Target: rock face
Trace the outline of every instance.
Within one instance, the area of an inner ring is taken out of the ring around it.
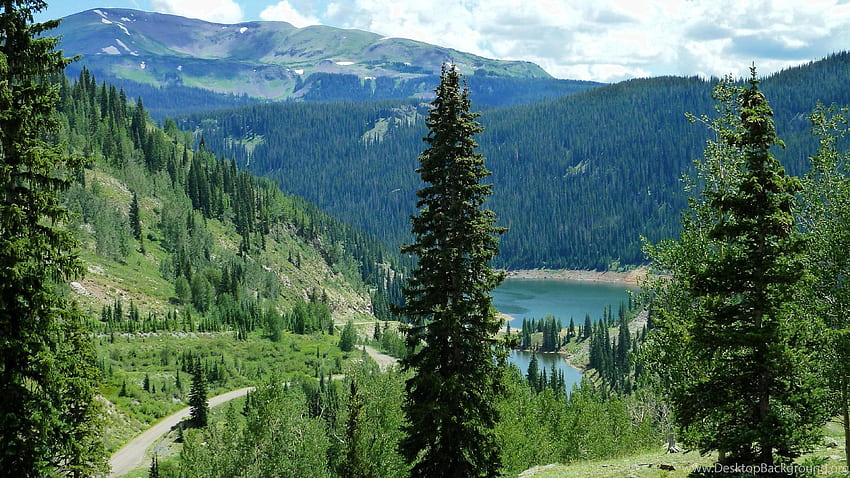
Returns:
[[[75,281],[71,281],[69,285],[73,292],[83,296],[89,296],[91,295],[87,289],[79,282]]]

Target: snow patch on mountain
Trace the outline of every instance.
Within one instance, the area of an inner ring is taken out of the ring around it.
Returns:
[[[106,24],[113,24],[113,22],[105,18],[101,18],[101,23]]]
[[[247,30],[248,32],[248,27],[241,27],[239,30],[240,34],[244,34]]]
[[[350,61],[340,61],[336,62],[336,65],[343,66],[350,66],[354,64],[354,62]]]
[[[119,39],[117,37],[115,40],[118,45],[122,48],[128,53],[132,55],[136,55],[138,54],[134,52],[124,43]]]
[[[101,49],[102,52],[108,55],[119,55],[122,53],[115,46],[111,45],[109,46]]]

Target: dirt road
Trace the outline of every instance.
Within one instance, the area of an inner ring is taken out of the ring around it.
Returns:
[[[369,346],[363,346],[363,347],[369,355],[378,365],[381,371],[385,371],[389,366],[393,366],[397,364],[398,360],[391,356],[384,354]]]
[[[110,462],[111,470],[110,477],[119,477],[143,465],[147,450],[159,439],[167,433],[181,421],[189,416],[190,408],[186,407],[163,419],[139,435],[111,456]],[[364,346],[365,350],[379,366],[380,370],[384,371],[389,367],[397,364],[398,360],[388,355],[381,353],[369,346]],[[254,387],[247,387],[216,396],[208,400],[211,408],[247,394]],[[335,380],[345,376],[335,376]]]
[[[110,477],[117,477],[126,474],[142,465],[147,451],[155,442],[190,414],[190,408],[186,407],[165,418],[142,433],[112,455],[110,462],[111,470]],[[247,394],[254,387],[247,387],[209,398],[209,406],[213,407],[224,403]]]

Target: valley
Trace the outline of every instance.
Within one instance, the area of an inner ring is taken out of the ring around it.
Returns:
[[[850,53],[841,52],[759,78],[755,66],[747,79],[659,76],[609,83],[557,79],[529,61],[492,59],[440,46],[352,29],[261,20],[227,24],[124,8],[97,8],[70,15],[58,25],[30,26],[29,10],[14,3],[0,14],[0,383],[0,429],[0,472],[24,476],[99,476],[163,478],[293,476],[332,478],[466,476],[707,476],[696,467],[731,464],[804,467],[793,476],[844,476],[850,447],[848,331],[850,251],[850,91],[846,84]]]

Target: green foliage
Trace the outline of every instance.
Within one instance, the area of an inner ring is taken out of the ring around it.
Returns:
[[[182,461],[181,476],[192,477],[274,476],[294,478],[308,476],[320,478],[332,476],[328,459],[329,442],[322,419],[313,417],[309,414],[304,395],[299,387],[286,387],[277,382],[268,382],[250,394],[245,410],[244,424],[233,414],[221,424],[201,431],[188,433],[181,455]]]
[[[505,230],[496,226],[493,212],[481,208],[492,188],[479,182],[489,175],[473,137],[482,130],[470,108],[468,92],[454,66],[444,65],[442,77],[426,123],[430,130],[425,140],[429,147],[421,153],[418,172],[426,185],[417,193],[419,214],[412,219],[413,244],[403,247],[402,253],[417,255],[419,261],[405,288],[406,304],[402,310],[413,324],[407,331],[408,349],[417,349],[403,360],[404,368],[415,373],[407,383],[407,397],[404,408],[409,421],[402,451],[412,467],[412,477],[424,477],[451,474],[455,476],[496,476],[499,470],[498,445],[492,432],[498,417],[492,402],[498,397],[497,358],[502,348],[493,338],[501,323],[492,311],[490,292],[504,277],[492,269],[488,262],[497,254],[498,234]]]
[[[547,315],[540,319],[528,319],[524,318],[520,334],[520,348],[527,350],[535,350],[543,352],[554,352],[560,350],[562,343],[560,336],[561,331],[563,327],[560,320],[551,315]],[[540,341],[532,341],[532,335],[540,333]]]
[[[61,73],[70,60],[55,50],[59,39],[45,35],[57,22],[33,23],[33,15],[45,8],[45,2],[16,0],[4,3],[0,19],[0,262],[0,395],[0,467],[4,474],[18,476],[93,475],[106,471],[105,455],[99,440],[100,430],[99,411],[94,399],[97,376],[90,343],[79,311],[56,291],[56,284],[79,276],[82,268],[77,255],[77,243],[68,230],[60,227],[70,216],[60,203],[58,194],[71,183],[70,173],[81,167],[81,159],[66,157],[61,148],[44,141],[55,136],[59,125],[53,114],[58,97],[57,88],[48,80]]]
[[[641,403],[637,398],[613,395],[606,397],[595,391],[589,381],[585,380],[571,391],[568,400],[562,394],[547,389],[537,393],[516,367],[510,367],[502,379],[507,393],[496,403],[501,417],[496,427],[496,435],[500,445],[504,476],[513,476],[536,465],[547,465],[553,463],[565,463],[598,458],[610,458],[631,454],[657,444],[660,435],[651,415],[639,413]]]
[[[807,265],[814,279],[804,291],[806,299],[804,303],[810,314],[822,318],[828,334],[828,346],[822,349],[825,367],[828,372],[832,392],[831,402],[838,404],[845,437],[845,455],[850,454],[850,333],[850,283],[846,280],[850,272],[850,161],[846,147],[846,136],[848,129],[847,109],[818,105],[812,113],[813,132],[820,142],[817,153],[811,157],[812,165],[805,177],[801,203],[800,219],[808,243]]]
[[[684,215],[681,239],[649,249],[654,262],[667,277],[656,281],[653,321],[657,327],[649,353],[652,368],[667,389],[685,439],[704,451],[719,450],[727,463],[755,464],[795,458],[818,440],[819,430],[827,418],[824,383],[817,369],[813,346],[818,342],[816,321],[801,314],[794,298],[804,271],[802,239],[794,231],[793,204],[800,182],[789,176],[771,153],[771,146],[777,143],[771,110],[754,74],[747,87],[736,87],[723,80],[715,90],[720,116],[712,125],[719,139],[708,143],[704,162],[698,163],[701,193],[691,199],[691,210]]]
[[[389,322],[385,322],[380,338],[380,341],[375,344],[380,350],[389,355],[396,358],[401,359],[407,356],[409,351],[406,341],[403,335],[403,330],[401,330],[397,327],[391,327]]]
[[[340,336],[339,347],[342,351],[347,352],[351,352],[354,348],[356,344],[357,338],[357,334],[354,325],[353,320],[348,320]]]
[[[151,459],[151,463],[148,474],[148,478],[160,478],[160,475],[158,458],[155,454]]]
[[[404,414],[402,410],[402,404],[404,400],[404,377],[397,370],[390,370],[384,373],[377,373],[362,366],[348,371],[346,381],[349,392],[341,404],[341,408],[330,433],[345,436],[344,442],[331,449],[332,463],[340,477],[358,477],[391,478],[408,476],[408,467],[399,451],[399,445],[403,438]]]
[[[384,249],[376,240],[335,220],[299,198],[282,194],[276,185],[237,169],[235,161],[219,160],[202,146],[192,151],[193,136],[180,132],[173,121],[166,123],[168,134],[151,126],[141,98],[128,104],[125,92],[103,83],[99,85],[85,68],[75,83],[60,83],[60,137],[67,138],[67,150],[75,154],[86,153],[95,157],[94,167],[76,175],[78,182],[64,196],[65,204],[79,216],[70,227],[84,243],[87,263],[108,272],[95,279],[113,300],[117,290],[132,282],[142,296],[139,313],[93,324],[97,331],[149,332],[158,330],[209,331],[233,330],[241,339],[258,328],[276,325],[277,329],[269,328],[270,336],[281,337],[277,332],[299,328],[300,334],[332,330],[331,312],[368,306],[370,296],[377,309],[386,311],[401,300],[400,283],[405,261]],[[266,310],[275,310],[284,320],[267,321]],[[139,242],[139,255],[131,246],[134,235]],[[182,307],[176,309],[164,306],[165,300]]]
[[[211,396],[258,383],[280,373],[287,381],[303,377],[329,376],[343,373],[349,361],[336,346],[336,340],[326,335],[300,336],[283,331],[279,342],[272,342],[256,333],[250,334],[243,340],[234,340],[233,333],[200,334],[176,332],[139,334],[117,334],[113,342],[108,334],[97,339],[97,357],[95,361],[103,374],[99,393],[115,405],[118,411],[143,424],[149,424],[188,405],[192,379],[193,364],[199,359],[207,382],[207,395]],[[106,432],[109,450],[113,451],[128,438],[124,429],[111,428]],[[148,375],[151,392],[144,392],[144,377]]]
[[[192,367],[193,378],[189,396],[190,414],[190,421],[194,426],[203,428],[207,426],[208,420],[209,410],[207,394],[207,381],[204,370],[199,359]]]

